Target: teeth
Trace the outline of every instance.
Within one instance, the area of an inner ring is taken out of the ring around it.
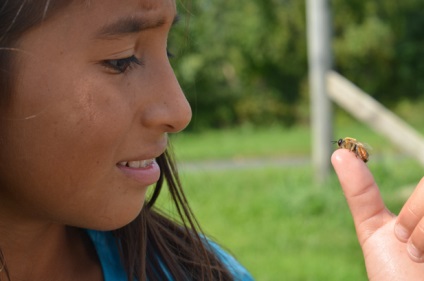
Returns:
[[[142,166],[142,162],[144,161],[130,161],[129,163],[128,161],[128,166],[132,168],[141,168]]]
[[[125,162],[127,161],[119,162],[118,165],[123,166],[129,167],[132,168],[145,168],[153,164],[155,160],[154,159],[151,159],[147,160],[137,161],[133,161]]]

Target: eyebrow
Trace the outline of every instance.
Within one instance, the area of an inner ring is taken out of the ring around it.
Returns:
[[[157,28],[163,26],[166,22],[165,18],[155,20],[151,20],[139,17],[126,17],[104,26],[100,28],[98,32],[96,32],[96,38],[103,39],[111,39],[140,32],[145,30]],[[172,25],[175,25],[180,19],[179,15],[175,15]]]

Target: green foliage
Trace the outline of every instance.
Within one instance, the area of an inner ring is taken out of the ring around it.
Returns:
[[[334,19],[334,49],[336,60],[336,67],[347,77],[366,91],[388,106],[394,107],[395,103],[404,99],[414,100],[422,96],[424,89],[424,79],[422,75],[424,68],[424,19],[423,14],[424,2],[418,0],[373,2],[367,1],[354,1],[332,0]]]
[[[188,48],[179,52],[174,64],[177,75],[194,109],[194,126],[199,127],[207,126],[218,127],[247,123],[260,124],[284,123],[291,124],[296,120],[296,105],[299,100],[299,88],[304,77],[306,66],[305,22],[303,1],[251,1],[241,4],[235,1],[217,0],[213,2],[203,0],[194,2],[190,10],[188,28],[179,29],[170,41],[175,43],[187,40]]]
[[[308,102],[307,86],[307,50],[305,18],[305,0],[253,0],[241,2],[224,0],[198,0],[179,3],[183,21],[170,36],[169,49],[177,55],[173,62],[174,68],[193,108],[194,116],[191,129],[232,127],[239,124],[271,125],[277,124],[290,125],[307,120],[305,106]],[[424,39],[424,2],[417,0],[393,1],[330,0],[333,16],[335,68],[366,91],[388,106],[394,107],[396,102],[404,99],[415,100],[422,96],[424,89]]]

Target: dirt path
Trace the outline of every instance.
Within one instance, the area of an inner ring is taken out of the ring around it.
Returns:
[[[291,166],[293,167],[311,165],[311,158],[308,156],[294,156],[288,157],[272,158],[234,159],[211,160],[179,162],[178,167],[180,171],[204,171],[209,170],[215,171],[233,169],[250,169],[266,167],[286,167]],[[386,161],[389,159],[394,160],[392,159],[400,160],[409,157],[403,154],[396,154],[388,157],[383,155],[372,155],[372,161],[378,161],[376,162]]]

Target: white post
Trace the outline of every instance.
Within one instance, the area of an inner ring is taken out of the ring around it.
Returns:
[[[328,176],[330,171],[330,158],[332,151],[331,141],[332,139],[332,114],[331,103],[327,95],[326,80],[327,73],[331,68],[332,63],[331,48],[331,24],[330,9],[328,0],[307,0],[307,25],[309,72],[309,82],[310,92],[311,114],[312,140],[312,160],[314,168],[315,177],[318,182],[324,182]]]

